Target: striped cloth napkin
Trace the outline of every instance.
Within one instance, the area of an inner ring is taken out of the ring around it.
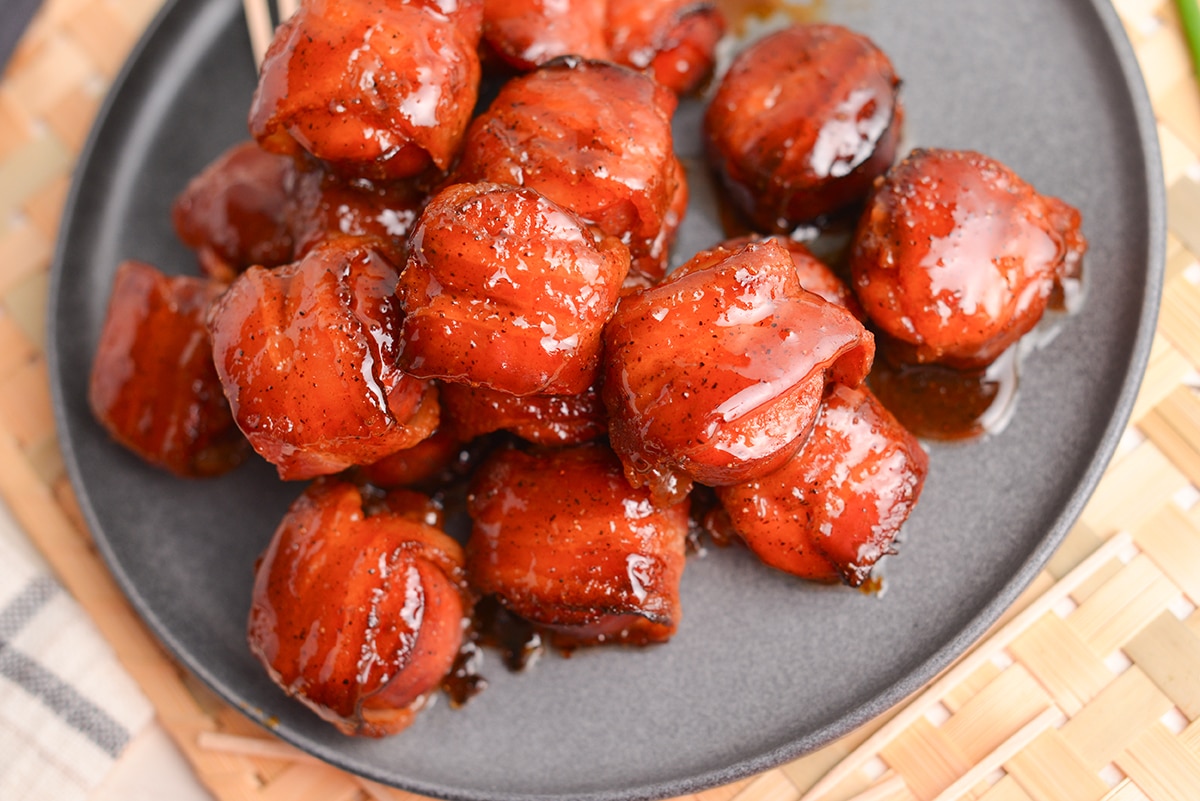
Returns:
[[[0,799],[31,801],[83,801],[100,785],[130,742],[153,719],[153,707],[118,662],[85,613],[56,580],[7,511],[0,504]]]

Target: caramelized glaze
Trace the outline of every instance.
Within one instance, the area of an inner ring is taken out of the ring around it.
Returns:
[[[935,364],[915,364],[883,358],[877,360],[868,379],[869,385],[882,402],[908,430],[920,437],[935,440],[965,440],[999,432],[1011,417],[1017,399],[1018,379],[1016,354],[1010,348],[987,367],[959,370]]]
[[[827,16],[826,3],[822,0],[807,0],[803,2],[787,2],[783,0],[715,0],[715,5],[721,12],[734,32],[739,35],[745,35],[748,21],[764,21],[781,15],[793,23],[800,24],[816,23],[825,21]]]

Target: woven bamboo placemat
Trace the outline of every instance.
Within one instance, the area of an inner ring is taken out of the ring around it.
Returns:
[[[1200,798],[1200,499],[1200,263],[1200,91],[1190,69],[1173,4],[1165,0],[1114,0],[1140,60],[1158,118],[1169,204],[1169,241],[1165,294],[1148,372],[1126,436],[1091,503],[1052,560],[990,635],[906,705],[816,753],[747,780],[690,797],[702,801],[792,801],[802,798],[902,801],[964,798],[996,801],[1193,801]],[[73,499],[56,444],[43,346],[48,275],[56,229],[77,154],[111,79],[162,0],[47,0],[0,82],[0,492],[68,588],[93,617],[207,787],[222,801],[238,799],[412,799],[416,797],[344,774],[274,740],[180,670],[142,627],[93,549]]]

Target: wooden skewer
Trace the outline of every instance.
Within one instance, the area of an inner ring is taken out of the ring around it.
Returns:
[[[299,5],[299,0],[278,0],[279,19],[281,23],[292,17],[298,9]]]
[[[256,64],[261,64],[274,35],[276,26],[273,17],[270,0],[243,0],[243,9],[251,41],[251,45]],[[283,22],[293,16],[299,8],[300,0],[277,0],[276,6],[279,22]]]
[[[267,0],[243,0],[243,9],[251,42],[251,46],[256,65],[261,65],[274,33],[274,29]]]

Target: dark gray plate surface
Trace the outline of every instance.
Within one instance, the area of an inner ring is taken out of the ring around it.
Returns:
[[[69,469],[95,536],[119,582],[152,629],[181,660],[220,694],[286,739],[344,768],[421,793],[462,799],[571,798],[612,799],[675,795],[739,778],[821,745],[901,701],[977,638],[1036,573],[1078,514],[1116,444],[1132,403],[1149,348],[1161,282],[1164,210],[1152,114],[1118,21],[1106,0],[1014,0],[1002,3],[931,0],[825,2],[827,17],[868,32],[891,56],[904,80],[908,144],[973,148],[1001,159],[1040,188],[1080,207],[1090,242],[1084,308],[1024,361],[1017,413],[1003,433],[977,443],[931,446],[931,474],[899,555],[887,565],[884,597],[805,585],[756,565],[740,548],[721,550],[690,560],[683,582],[684,621],[671,644],[639,651],[600,650],[544,659],[525,675],[509,675],[492,656],[485,666],[491,687],[460,711],[440,702],[404,734],[378,742],[347,740],[275,689],[246,650],[243,633],[253,563],[299,485],[282,485],[264,463],[251,464],[220,480],[189,483],[152,470],[111,443],[86,410],[86,383],[116,265],[123,258],[143,258],[171,272],[194,272],[194,259],[172,237],[167,208],[187,179],[245,132],[245,115],[255,79],[237,0],[190,0],[164,13],[122,76],[80,165],[53,276],[50,355],[59,427]],[[695,177],[696,208],[685,226],[682,254],[718,240],[705,186]],[[685,156],[697,151],[695,109],[683,109],[679,147]]]

